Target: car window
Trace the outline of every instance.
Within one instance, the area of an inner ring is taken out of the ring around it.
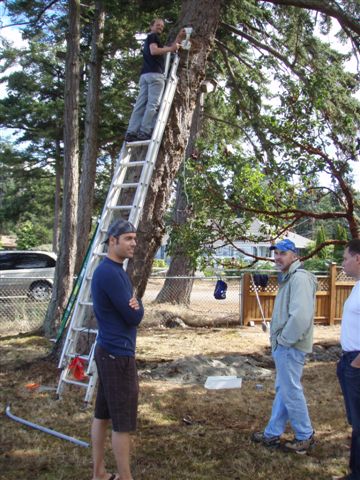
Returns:
[[[13,254],[9,253],[0,253],[0,270],[9,270],[14,268],[14,261],[15,259]]]
[[[23,269],[27,268],[29,269],[46,268],[55,266],[55,260],[45,255],[29,253],[30,254],[24,254],[18,255],[15,262],[14,269]]]
[[[12,270],[29,269],[48,268],[55,267],[56,261],[51,257],[44,254],[32,253],[17,253],[13,252],[15,253],[11,253],[0,255],[0,270]]]

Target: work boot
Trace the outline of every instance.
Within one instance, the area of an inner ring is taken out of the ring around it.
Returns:
[[[134,133],[129,132],[127,133],[126,133],[125,137],[125,141],[129,143],[132,142],[138,141],[138,135]]]
[[[303,440],[298,440],[295,438],[291,441],[287,442],[284,444],[284,448],[286,451],[290,451],[294,452],[298,454],[306,454],[307,451],[312,448],[315,444],[314,434],[312,434],[310,438]]]
[[[152,135],[150,134],[145,133],[140,131],[137,136],[138,141],[145,141],[150,140]]]
[[[260,443],[264,446],[270,448],[278,448],[280,445],[280,436],[270,436],[268,437],[263,434],[265,433],[260,431],[258,432],[254,432],[251,437],[251,440],[256,443]]]

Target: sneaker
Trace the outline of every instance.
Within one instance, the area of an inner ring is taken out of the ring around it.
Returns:
[[[145,141],[150,140],[152,135],[151,134],[147,134],[143,132],[139,132],[137,136],[137,140],[140,141]]]
[[[261,443],[263,446],[271,448],[278,448],[280,445],[280,436],[272,436],[268,437],[264,435],[264,432],[254,432],[251,437],[251,440],[256,443]]]
[[[133,133],[127,133],[125,136],[125,141],[129,143],[131,142],[138,141],[138,135]]]
[[[295,438],[291,441],[287,442],[283,445],[285,450],[294,452],[298,454],[304,454],[310,449],[314,446],[315,443],[314,434],[309,438],[304,440],[298,440]]]

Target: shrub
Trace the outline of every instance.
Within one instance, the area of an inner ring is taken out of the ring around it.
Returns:
[[[163,259],[154,259],[153,262],[153,268],[167,268],[167,264],[165,260]]]

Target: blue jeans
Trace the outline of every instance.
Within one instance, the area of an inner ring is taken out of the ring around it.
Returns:
[[[349,464],[351,472],[350,479],[356,480],[360,480],[360,368],[355,368],[350,365],[353,360],[360,352],[345,352],[342,356],[337,366],[337,374],[344,398],[346,413],[349,424],[352,426],[352,433],[350,457],[350,462]]]
[[[150,135],[152,131],[155,122],[154,122],[160,103],[165,84],[165,78],[163,74],[157,73],[146,73],[141,75],[139,84],[140,88],[137,100],[130,118],[129,124],[127,132],[130,134],[135,134],[141,131],[143,133]]]
[[[293,430],[297,440],[304,440],[310,438],[313,433],[313,430],[309,416],[308,409],[301,382],[306,353],[294,348],[278,345],[272,353],[276,368],[275,392],[275,398],[273,402],[271,417],[264,431],[265,437],[275,436],[279,436],[284,433],[288,420]]]

